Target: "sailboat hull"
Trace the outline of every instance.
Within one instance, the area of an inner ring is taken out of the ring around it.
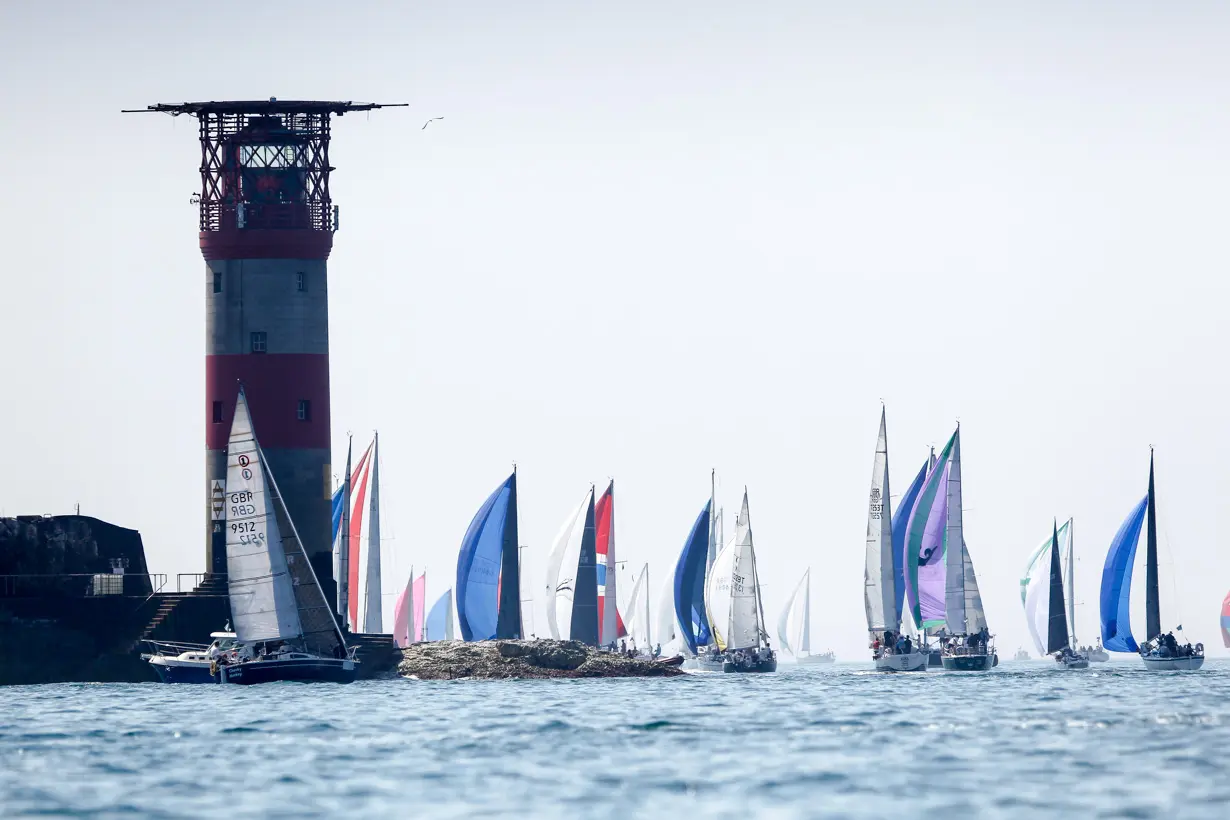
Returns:
[[[915,652],[915,653],[886,655],[875,659],[875,667],[877,671],[890,672],[925,672],[928,666],[928,652]]]
[[[824,653],[826,654],[796,656],[796,662],[800,665],[809,665],[832,664],[835,660],[835,656],[831,653]]]
[[[688,658],[683,661],[682,668],[689,671],[722,672],[726,661],[725,655],[717,653],[705,653],[693,658]]]
[[[942,660],[943,668],[947,671],[961,671],[965,672],[988,671],[998,664],[997,656],[993,654],[943,655]]]
[[[1083,656],[1077,655],[1078,656],[1068,658],[1060,657],[1055,658],[1057,667],[1064,670],[1083,670],[1089,668],[1089,659]]]
[[[777,659],[775,655],[757,662],[740,664],[728,659],[723,665],[722,671],[726,673],[772,673],[777,671]]]
[[[1142,656],[1145,668],[1151,671],[1193,671],[1202,668],[1204,661],[1204,656],[1174,657],[1156,657]]]
[[[307,682],[350,683],[357,679],[357,662],[349,659],[312,658],[259,660],[221,666],[217,670],[217,683],[251,685],[284,681]]]

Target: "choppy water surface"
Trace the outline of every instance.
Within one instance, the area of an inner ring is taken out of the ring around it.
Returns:
[[[1230,661],[1210,661],[1201,673],[1147,674],[1135,660],[1109,663],[1084,673],[1056,671],[1046,662],[1006,662],[990,674],[881,675],[859,665],[784,670],[773,676],[698,674],[671,680],[464,682],[373,681],[345,687],[286,684],[257,687],[138,685],[59,685],[0,689],[0,815],[392,817],[493,815],[550,817],[707,816],[944,817],[977,816],[1230,817]]]

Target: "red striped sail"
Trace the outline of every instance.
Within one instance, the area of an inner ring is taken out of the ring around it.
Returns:
[[[353,631],[361,631],[360,610],[359,604],[363,596],[359,581],[360,575],[360,552],[361,538],[368,502],[368,487],[370,476],[370,456],[373,450],[370,445],[352,472],[351,481],[352,507],[349,525],[349,543],[348,548],[349,622]]]
[[[1223,602],[1220,621],[1222,632],[1223,642],[1226,647],[1230,648],[1230,594],[1229,592]]]
[[[613,479],[595,505],[599,638],[600,645],[608,645],[627,635],[626,629],[617,608],[615,553],[613,524],[614,512],[614,484]],[[611,605],[609,611],[606,605],[609,599]]]

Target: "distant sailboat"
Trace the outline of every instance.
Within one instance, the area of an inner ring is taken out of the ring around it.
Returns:
[[[1224,646],[1230,649],[1230,593],[1228,593],[1222,604],[1220,623]]]
[[[793,591],[778,621],[778,641],[781,649],[791,654],[799,664],[829,664],[835,661],[834,653],[830,651],[813,655],[810,650],[810,567]]]
[[[892,526],[886,424],[886,411],[882,408],[869,497],[865,555],[864,594],[866,621],[876,669],[883,671],[926,671],[927,656],[911,639],[900,637],[901,601],[897,595],[897,579],[901,560],[894,558],[894,540]]]
[[[678,635],[682,643],[681,650],[689,660],[694,661],[702,647],[706,648],[713,642],[704,600],[708,546],[710,542],[712,500],[708,500],[697,517],[676,563],[672,582],[673,602]]]
[[[592,646],[599,646],[598,597],[594,492],[592,486],[575,512],[566,520],[557,537],[548,559],[546,594],[547,623],[552,638],[579,641]]]
[[[973,565],[963,534],[960,432],[959,427],[941,452],[920,493],[908,524],[905,554],[908,560],[906,571],[907,598],[918,629],[944,630],[947,637],[942,653],[942,664],[947,671],[986,671],[997,665],[998,659],[991,644]]]
[[[425,618],[425,641],[450,641],[455,639],[453,595],[452,589],[447,589],[433,606]]]
[[[395,604],[394,613],[393,638],[395,647],[404,648],[414,641],[411,636],[411,621],[414,604],[414,580],[413,567],[405,588],[399,596]]]
[[[1179,646],[1172,633],[1162,634],[1159,597],[1156,521],[1156,504],[1153,455],[1151,449],[1147,496],[1138,503],[1121,526],[1109,548],[1103,572],[1100,594],[1100,615],[1103,646],[1112,652],[1139,652],[1147,669],[1158,671],[1196,670],[1202,667],[1204,660],[1203,644]],[[1139,646],[1131,633],[1130,616],[1130,595],[1133,564],[1141,530],[1147,518],[1146,554],[1146,643]]]
[[[458,624],[463,640],[470,641],[520,638],[522,634],[520,604],[520,578],[517,510],[516,471],[488,497],[476,514],[463,538],[457,563],[456,600]]]
[[[1030,632],[1042,655],[1052,655],[1057,663],[1065,669],[1087,669],[1089,665],[1088,657],[1072,650],[1067,611],[1071,607],[1065,599],[1065,590],[1060,556],[1061,544],[1058,525],[1055,523],[1044,563],[1040,559],[1029,579],[1025,592],[1025,608]],[[1064,526],[1070,532],[1070,522]],[[1069,554],[1068,559],[1070,567],[1071,558]]]
[[[1046,604],[1049,599],[1049,580],[1052,539],[1048,538],[1037,547],[1030,557],[1024,574],[1020,581],[1020,594],[1023,608],[1026,614],[1027,626],[1036,651],[1041,657],[1049,654],[1046,647],[1047,643],[1049,611]],[[1071,522],[1071,518],[1063,525],[1058,527],[1057,534],[1061,544],[1067,544]]]
[[[252,684],[286,680],[350,683],[357,677],[357,662],[348,656],[344,637],[334,617],[333,608],[324,595],[254,433],[243,387],[239,389],[227,453],[227,581],[235,635],[240,648],[236,657],[225,656],[217,663],[216,674],[220,683]]]
[[[775,672],[777,667],[776,653],[770,648],[764,620],[751,526],[747,493],[745,488],[741,510],[736,523],[736,536],[716,555],[706,587],[706,602],[714,643],[723,655],[723,672]]]
[[[618,609],[617,581],[615,547],[615,507],[614,482],[612,478],[607,488],[595,503],[595,542],[597,582],[597,599],[599,626],[599,646],[612,646],[628,634]]]
[[[332,497],[334,564],[338,585],[338,608],[344,615],[343,620],[353,632],[383,633],[382,610],[382,589],[378,441],[377,435],[351,471],[351,451],[348,445],[346,474],[342,485]]]
[[[649,596],[649,566],[645,564],[635,580],[627,606],[628,620],[627,618],[628,648],[644,655],[652,655],[651,633],[651,610]]]

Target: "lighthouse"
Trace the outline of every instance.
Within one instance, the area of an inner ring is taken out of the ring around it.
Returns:
[[[330,195],[330,118],[389,106],[368,103],[270,100],[264,101],[221,101],[153,105],[142,111],[194,116],[199,124],[201,190],[192,198],[199,206],[199,243],[204,262],[202,282],[205,302],[205,489],[206,570],[215,576],[226,574],[224,495],[227,443],[240,382],[244,387],[255,430],[285,504],[328,599],[334,600],[331,548],[330,383],[327,262],[340,217]]]

